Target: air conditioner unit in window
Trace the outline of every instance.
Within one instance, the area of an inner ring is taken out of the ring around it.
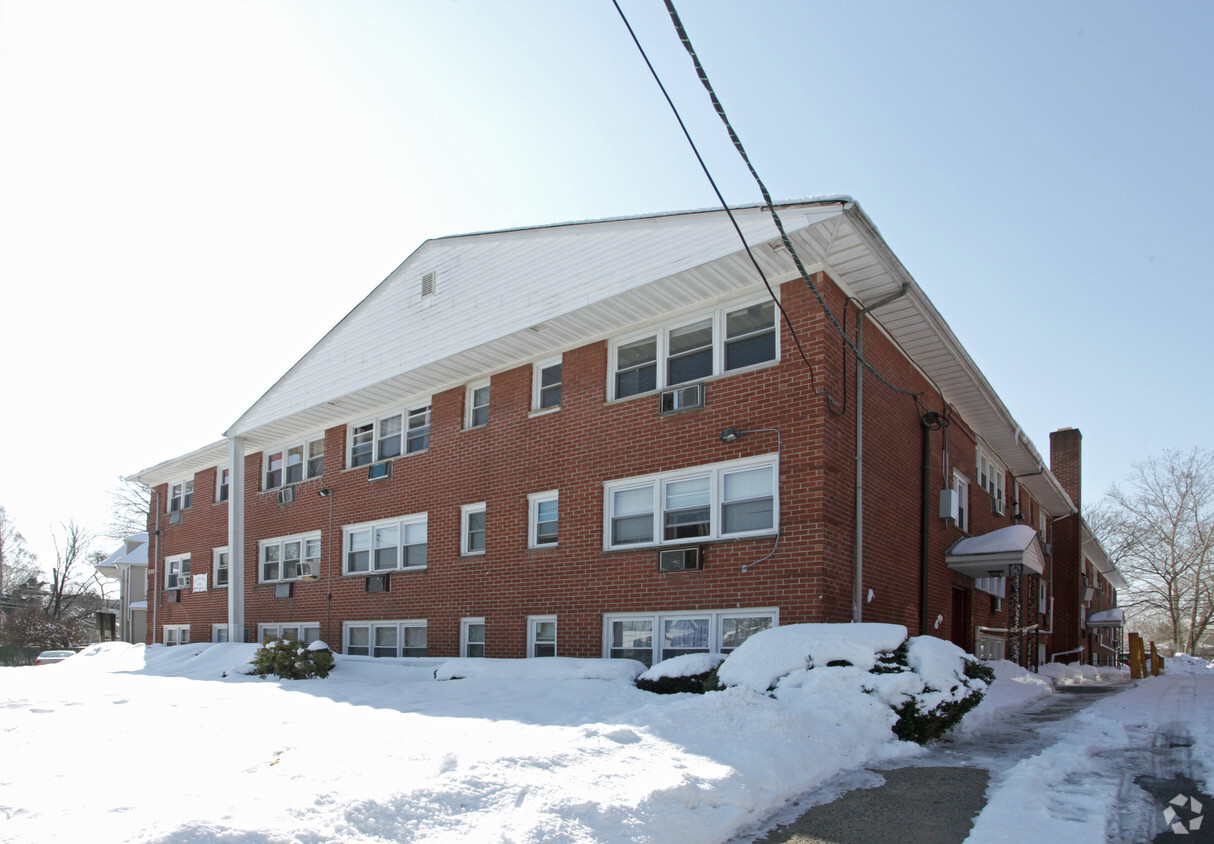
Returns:
[[[184,589],[188,589],[191,584],[191,576],[188,574],[179,576],[178,583],[179,588]]]
[[[277,495],[277,500],[280,505],[285,505],[293,503],[296,499],[296,490],[294,486],[287,486],[279,489]]]
[[[169,525],[179,525],[182,521],[182,515],[183,515],[181,510],[176,510],[170,513],[169,520]]]
[[[659,406],[659,413],[664,414],[675,413],[704,407],[704,384],[697,383],[673,388],[660,393]]]
[[[991,513],[998,516],[1004,515],[1004,506],[1002,498],[992,497],[991,502]]]
[[[275,592],[274,596],[276,599],[283,598],[291,598],[293,593],[293,584],[289,583],[281,583],[275,585]]]
[[[993,613],[1001,612],[1003,608],[1003,600],[1000,596],[991,595],[990,610]]]
[[[1082,600],[1085,604],[1089,602],[1093,599],[1096,591],[1093,587],[1085,587],[1084,590]]]
[[[659,552],[659,571],[668,572],[699,570],[703,568],[703,546],[694,546],[694,547],[663,550]]]
[[[1052,556],[1052,543],[1044,543],[1044,554],[1048,556]]]
[[[391,469],[392,465],[391,461],[381,461],[383,462],[373,464],[368,467],[367,480],[372,481],[379,480],[391,477]]]
[[[389,576],[385,574],[368,576],[365,581],[365,591],[369,593],[380,593],[389,591]]]

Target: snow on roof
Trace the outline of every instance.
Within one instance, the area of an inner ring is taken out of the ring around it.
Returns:
[[[1020,553],[1028,548],[1037,534],[1036,530],[1026,525],[1012,525],[988,533],[959,540],[948,552],[951,555],[965,556],[987,554]]]
[[[1044,572],[1044,552],[1036,530],[1026,525],[1013,525],[984,534],[959,540],[946,553],[946,562],[951,569],[975,578],[993,576],[993,571],[1005,576],[1010,565],[1021,564],[1033,573],[1040,574]]]
[[[1115,608],[1090,614],[1087,618],[1087,626],[1092,627],[1102,627],[1106,626],[1110,627],[1123,626],[1125,621],[1125,616],[1124,609],[1120,608]]]

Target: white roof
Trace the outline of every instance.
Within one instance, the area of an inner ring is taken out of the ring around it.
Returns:
[[[1119,627],[1124,626],[1125,620],[1125,613],[1123,608],[1114,608],[1094,613],[1088,616],[1085,623],[1089,627]]]
[[[1026,525],[1012,525],[981,535],[958,540],[946,553],[946,562],[949,568],[975,578],[1007,575],[1009,565],[1021,564],[1032,573],[1040,574],[1044,573],[1044,553],[1036,530]]]
[[[100,572],[103,568],[113,569],[113,573],[107,572],[101,572],[110,576],[116,576],[118,569],[123,566],[148,566],[148,553],[149,535],[145,532],[126,537],[120,547],[114,551],[96,566]]]

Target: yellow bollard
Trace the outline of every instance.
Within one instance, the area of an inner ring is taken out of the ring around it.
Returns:
[[[1129,659],[1132,679],[1142,679],[1144,675],[1144,652],[1142,640],[1140,634],[1132,632],[1128,635],[1129,653]]]
[[[1150,641],[1151,663],[1151,672],[1152,676],[1158,676],[1160,672],[1159,658],[1158,656],[1155,641]]]

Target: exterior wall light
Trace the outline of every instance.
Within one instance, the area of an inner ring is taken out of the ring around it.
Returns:
[[[734,442],[740,439],[743,433],[732,427],[731,427],[724,430],[719,436],[720,441],[724,443],[729,443]]]

